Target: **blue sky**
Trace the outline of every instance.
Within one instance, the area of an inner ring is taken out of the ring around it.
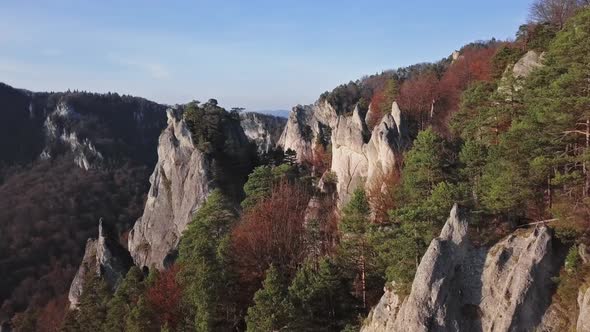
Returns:
[[[0,82],[36,91],[59,91],[73,89],[102,92],[113,91],[141,96],[159,102],[171,104],[216,97],[224,107],[243,106],[250,110],[288,109],[297,104],[311,103],[324,91],[367,74],[420,62],[439,60],[468,42],[495,37],[500,39],[511,38],[519,25],[526,21],[530,0],[412,0],[408,1],[382,0],[351,1],[347,0],[226,0],[208,1],[58,0],[48,1],[0,0]]]

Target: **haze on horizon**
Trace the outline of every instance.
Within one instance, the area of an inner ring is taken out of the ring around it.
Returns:
[[[251,110],[289,109],[293,105],[313,102],[322,92],[365,75],[420,62],[437,61],[463,45],[475,40],[512,38],[519,25],[526,22],[530,0],[500,0],[489,2],[462,0],[441,1],[437,0],[393,1],[379,0],[361,1],[279,1],[265,0],[241,1],[118,1],[110,0],[90,2],[67,0],[47,1],[5,0],[0,3],[0,82],[35,91],[61,91],[69,89],[130,94],[169,104],[216,98],[225,107],[241,106]]]

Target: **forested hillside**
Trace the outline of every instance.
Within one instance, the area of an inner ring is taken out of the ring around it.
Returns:
[[[164,248],[167,259],[155,262],[137,261],[112,292],[99,271],[87,275],[77,308],[61,313],[55,303],[40,310],[32,307],[12,320],[15,328],[22,331],[355,331],[366,327],[366,318],[384,294],[384,287],[402,301],[411,295],[417,269],[431,243],[441,243],[442,250],[456,250],[450,242],[435,242],[454,204],[459,204],[465,227],[459,222],[459,208],[453,208],[445,233],[450,237],[464,230],[475,252],[486,252],[495,244],[520,243],[541,233],[556,253],[551,263],[559,268],[546,289],[547,299],[524,297],[525,305],[546,309],[551,303],[556,313],[556,330],[573,330],[582,315],[578,296],[590,282],[589,236],[590,202],[590,11],[587,1],[539,0],[532,5],[531,22],[521,26],[511,41],[490,40],[470,43],[439,62],[420,64],[361,78],[322,94],[315,105],[294,107],[278,147],[255,158],[252,147],[235,150],[242,136],[230,134],[239,116],[218,106],[216,101],[190,103],[170,121],[159,148],[168,150],[160,155],[148,201],[159,203],[150,206],[198,206],[176,244]],[[334,171],[335,154],[341,146],[365,149],[388,147],[396,161],[381,174],[362,175],[362,181],[345,200],[337,194],[353,180],[346,181]],[[96,211],[119,211],[120,224],[128,226],[125,216],[135,214],[141,190],[122,180],[129,178],[95,171],[101,185],[127,188],[116,198],[78,195],[79,204],[96,206]],[[18,173],[7,178],[0,189],[13,192],[32,180]],[[288,130],[303,141],[300,151],[282,150]],[[459,309],[462,320],[478,321],[482,311],[476,306]],[[164,218],[155,218],[145,232],[164,226],[178,230],[180,224]],[[530,311],[527,323],[539,327],[545,313]],[[206,188],[205,193],[184,205],[197,186]],[[146,257],[155,246],[148,244],[133,249]],[[513,252],[499,252],[499,271]],[[52,275],[46,281],[60,291],[65,285],[51,282],[65,279]],[[169,179],[168,174],[191,174],[199,166],[198,175]],[[62,243],[68,240],[57,231],[52,241]],[[39,223],[35,229],[42,233],[53,224]],[[41,163],[30,170],[42,173],[46,164]],[[76,172],[71,172],[64,181],[76,182]],[[358,135],[343,143],[341,134]],[[501,293],[497,296],[508,299],[519,294]],[[434,331],[436,317],[427,317]],[[160,240],[165,234],[147,234]]]
[[[139,98],[114,94],[95,94],[83,92],[37,93],[16,89],[0,83],[0,113],[4,119],[0,124],[0,320],[4,320],[16,313],[27,310],[37,312],[42,325],[50,326],[55,321],[60,321],[67,303],[66,293],[82,256],[86,240],[96,234],[98,221],[101,217],[122,236],[131,227],[142,211],[148,184],[149,171],[155,162],[157,138],[165,123],[164,106]]]

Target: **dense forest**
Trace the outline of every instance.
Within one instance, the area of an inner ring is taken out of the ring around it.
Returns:
[[[96,237],[98,221],[101,217],[123,237],[143,211],[145,195],[149,187],[148,178],[157,156],[154,147],[166,120],[164,106],[139,98],[114,93],[102,94],[73,91],[58,93],[34,93],[0,84],[0,111],[4,120],[0,122],[0,211],[0,321],[26,310],[38,313],[40,326],[52,326],[54,321],[60,321],[67,304],[67,292],[84,252],[84,245],[89,237]],[[103,157],[89,170],[82,169],[74,162],[76,153],[58,135],[52,136],[47,128],[50,121],[59,132],[74,136],[81,142],[90,142]],[[66,105],[71,112],[68,117],[55,114],[60,105]],[[44,151],[50,158],[39,158]]]
[[[520,27],[513,41],[490,40],[468,44],[452,56],[433,64],[422,64],[368,76],[325,93],[320,98],[329,102],[340,114],[349,114],[358,105],[370,126],[375,126],[396,100],[409,124],[412,143],[402,155],[403,163],[384,178],[385,188],[357,189],[349,202],[338,211],[333,186],[337,180],[323,175],[330,165],[330,146],[319,141],[320,157],[299,165],[291,152],[274,152],[257,159],[248,153],[239,158],[248,161],[233,168],[220,165],[218,180],[252,169],[239,193],[221,183],[198,210],[181,239],[176,261],[165,270],[132,268],[113,293],[99,277],[88,278],[78,309],[62,313],[55,304],[18,315],[15,324],[19,331],[342,331],[358,331],[369,311],[383,294],[383,287],[395,287],[399,295],[408,293],[420,260],[431,240],[438,234],[454,203],[459,203],[468,213],[475,244],[488,246],[522,225],[542,221],[551,226],[560,244],[569,250],[564,267],[555,281],[554,300],[562,305],[566,315],[576,315],[577,289],[590,281],[590,269],[579,261],[577,246],[589,243],[590,200],[590,10],[586,1],[538,0],[531,9],[531,22]],[[196,146],[206,153],[219,156],[227,154],[224,127],[237,116],[220,108],[213,99],[206,104],[191,104],[184,114]],[[100,209],[136,209],[138,188],[129,185],[124,198],[77,198]],[[512,75],[516,62],[531,51],[540,56],[541,64],[525,77]],[[122,186],[119,178],[96,174],[102,185]],[[1,189],[14,191],[28,179],[7,180]],[[319,212],[309,217],[310,200]],[[58,276],[46,280],[56,289],[65,285],[52,283]],[[55,226],[41,224],[38,231]],[[65,241],[59,235],[50,241]]]

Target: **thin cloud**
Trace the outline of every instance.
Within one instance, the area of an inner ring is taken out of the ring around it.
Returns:
[[[171,77],[170,71],[163,65],[158,63],[138,60],[119,56],[110,53],[107,57],[112,62],[118,65],[133,68],[138,69],[146,73],[150,76],[156,79],[166,79]]]
[[[49,48],[41,51],[41,53],[43,56],[50,57],[57,57],[62,55],[64,53],[59,49]]]

